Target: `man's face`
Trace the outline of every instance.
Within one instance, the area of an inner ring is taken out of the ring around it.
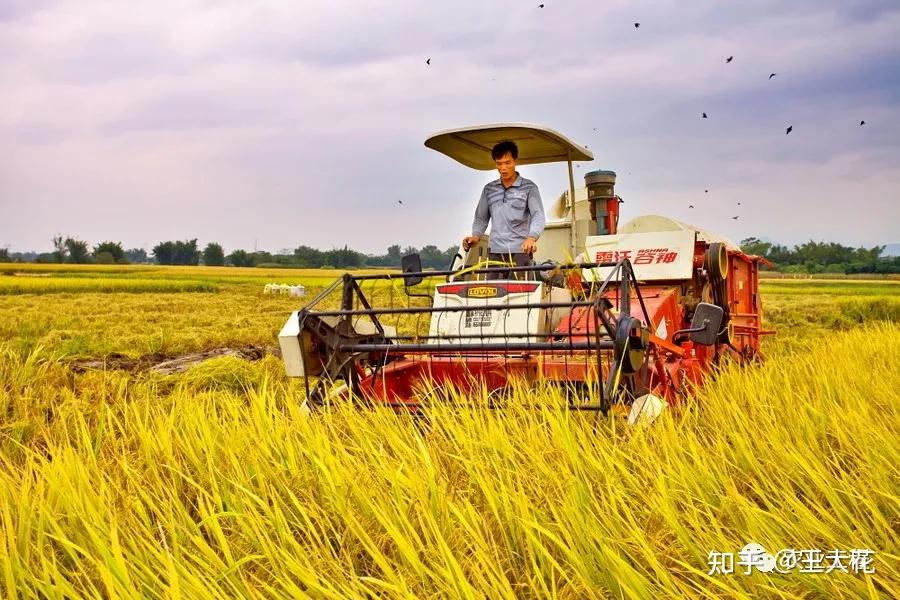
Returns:
[[[508,180],[512,178],[516,171],[516,160],[512,157],[511,153],[507,153],[495,160],[495,163],[501,179]]]

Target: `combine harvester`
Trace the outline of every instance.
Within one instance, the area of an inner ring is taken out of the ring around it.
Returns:
[[[403,257],[403,273],[344,275],[289,318],[278,336],[287,374],[306,378],[307,400],[314,406],[342,396],[417,411],[433,390],[487,391],[493,400],[514,385],[557,382],[568,394],[570,408],[605,412],[614,404],[631,405],[631,422],[641,415],[653,417],[701,382],[725,355],[743,363],[760,357],[760,339],[764,333],[757,277],[761,257],[747,255],[727,239],[665,217],[649,215],[618,225],[621,200],[615,193],[615,172],[595,171],[585,174],[586,197],[577,201],[572,163],[594,159],[590,151],[549,128],[524,124],[496,124],[445,131],[426,139],[425,145],[477,170],[495,169],[490,150],[498,142],[512,139],[519,147],[519,165],[566,162],[570,187],[561,200],[565,219],[547,224],[533,266],[513,267],[488,263],[488,236],[466,252],[462,247],[446,271],[423,271],[418,255]]]

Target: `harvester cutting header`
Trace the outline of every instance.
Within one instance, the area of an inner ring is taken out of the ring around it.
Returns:
[[[620,197],[615,193],[616,173],[596,170],[585,175],[585,197],[577,198],[572,162],[593,160],[592,152],[549,128],[514,123],[469,127],[441,132],[427,138],[425,145],[477,170],[495,169],[490,150],[501,141],[513,141],[518,147],[518,165],[563,162],[568,166],[569,189],[561,199],[564,219],[547,223],[531,264],[517,266],[489,261],[490,238],[485,234],[474,245],[463,244],[446,270],[425,272],[417,255],[404,257],[402,273],[344,275],[289,317],[279,337],[287,374],[306,378],[307,400],[314,405],[342,396],[416,411],[435,391],[449,387],[462,392],[485,390],[495,399],[512,385],[558,382],[568,393],[571,409],[606,411],[615,403],[632,404],[632,419],[642,412],[653,415],[688,392],[726,355],[742,362],[760,357],[760,340],[764,333],[758,283],[759,257],[747,255],[727,239],[665,217],[649,214],[619,225]]]

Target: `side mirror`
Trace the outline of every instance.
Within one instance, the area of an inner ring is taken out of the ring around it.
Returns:
[[[420,255],[418,254],[413,254],[402,257],[401,262],[401,268],[403,273],[417,273],[417,275],[404,275],[404,285],[407,287],[415,286],[424,281],[424,276],[420,275],[423,270]]]
[[[699,303],[694,312],[691,324],[691,328],[690,339],[697,344],[708,346],[716,343],[724,315],[724,310],[720,307],[716,305],[708,303]]]

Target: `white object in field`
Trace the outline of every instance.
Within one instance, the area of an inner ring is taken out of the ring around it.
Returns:
[[[429,344],[457,344],[478,340],[480,335],[498,335],[503,337],[484,338],[485,343],[501,344],[505,342],[536,342],[546,331],[545,308],[516,308],[516,305],[537,304],[542,300],[544,286],[542,282],[521,280],[495,280],[491,281],[471,281],[440,284],[435,287],[433,308],[466,307],[470,310],[439,312],[432,313]],[[459,335],[472,336],[467,339],[454,338]],[[498,309],[489,307],[508,307]]]
[[[301,285],[294,285],[270,283],[264,286],[264,293],[274,293],[287,294],[293,297],[304,297],[306,294],[306,288]]]
[[[301,351],[299,319],[298,315],[299,311],[293,311],[279,333],[279,343],[282,355],[282,359],[285,365],[287,377],[302,377],[305,373]]]
[[[695,231],[673,231],[638,233],[625,233],[588,237],[586,241],[588,261],[597,262],[616,262],[624,257],[630,259],[637,281],[682,280],[691,279],[693,266]],[[615,267],[599,267],[595,269],[585,269],[583,273],[585,279],[603,281]]]
[[[652,423],[662,412],[667,406],[666,401],[652,394],[646,394],[634,400],[628,418],[628,424],[633,425],[644,423]]]

